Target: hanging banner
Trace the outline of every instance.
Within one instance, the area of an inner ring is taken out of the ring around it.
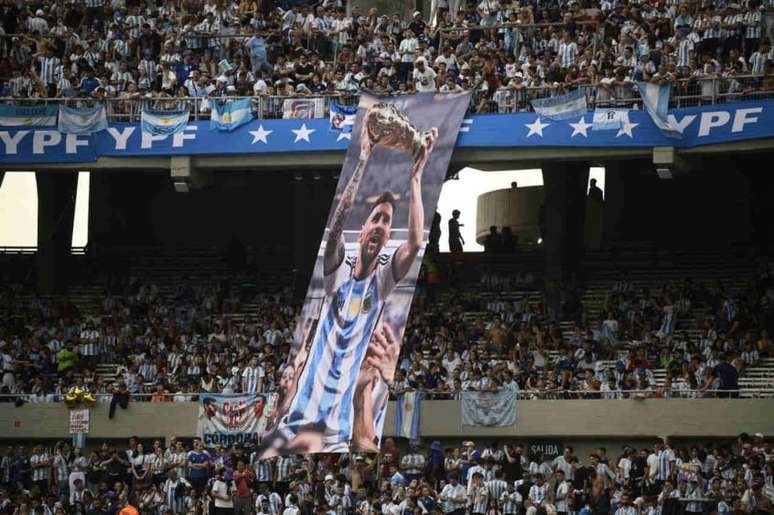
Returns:
[[[283,119],[311,119],[324,117],[324,100],[321,98],[310,98],[308,99],[299,98],[287,99],[283,101]]]
[[[89,433],[90,421],[90,408],[77,408],[69,410],[69,434],[78,434],[82,433],[85,434]]]
[[[235,444],[242,445],[246,443],[258,445],[260,441],[260,435],[269,426],[277,405],[277,394],[247,394],[243,395],[235,394],[202,394],[199,399],[199,405],[197,425],[197,435],[202,441],[206,447],[215,447],[221,445],[229,446]]]
[[[516,392],[509,390],[503,390],[499,392],[477,392],[469,391],[461,393],[462,426],[477,426],[496,427],[513,426],[516,422]]]
[[[458,132],[469,100],[469,93],[453,94],[423,94],[385,99],[362,96],[346,156],[291,351],[283,376],[277,422],[263,437],[259,456],[322,452],[379,451],[388,394],[397,364],[402,339],[430,226]]]

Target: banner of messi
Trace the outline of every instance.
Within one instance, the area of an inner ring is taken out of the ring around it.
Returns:
[[[384,99],[365,95],[361,98],[339,181],[296,332],[288,363],[284,369],[276,421],[262,437],[259,449],[262,459],[282,454],[329,452],[375,452],[379,449],[389,389],[396,370],[402,339],[430,226],[460,126],[469,100],[469,94],[425,94]]]
[[[197,423],[197,435],[202,441],[206,447],[212,447],[250,444],[259,445],[261,434],[272,424],[272,418],[276,416],[277,394],[246,394],[242,395],[222,394],[204,394],[199,397],[199,407]]]

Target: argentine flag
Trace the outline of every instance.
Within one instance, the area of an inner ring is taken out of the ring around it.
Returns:
[[[56,125],[56,119],[58,108],[56,105],[21,106],[3,105],[0,108],[0,126],[7,127],[23,127],[52,126]]]
[[[417,439],[419,436],[420,420],[421,402],[421,392],[411,391],[413,392],[406,392],[398,396],[395,417],[395,432],[396,436],[412,439]]]
[[[154,135],[169,135],[181,132],[185,129],[188,123],[190,114],[188,110],[178,111],[150,111],[143,109],[141,113],[141,128],[142,132]]]
[[[66,134],[91,134],[108,128],[108,124],[105,107],[102,104],[91,107],[77,108],[68,107],[63,105],[59,105],[58,132]]]
[[[531,105],[537,115],[556,121],[582,117],[587,111],[586,95],[584,89],[577,89],[568,93],[552,97],[531,100]]]
[[[210,122],[210,130],[231,131],[249,122],[253,117],[251,102],[252,98],[246,98],[242,99],[225,101],[221,106],[218,101],[213,102]]]
[[[330,102],[330,112],[329,117],[332,130],[347,133],[351,132],[357,115],[357,106],[348,106],[340,105],[333,101]]]
[[[681,136],[679,131],[669,122],[668,117],[669,100],[671,95],[672,83],[668,82],[664,84],[656,84],[645,82],[636,82],[637,86],[645,108],[656,126],[667,136],[679,138]]]

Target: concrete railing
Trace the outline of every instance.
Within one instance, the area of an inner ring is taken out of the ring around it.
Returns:
[[[648,399],[644,400],[536,400],[516,403],[517,421],[515,426],[495,428],[462,426],[460,401],[423,401],[422,406],[420,433],[423,438],[456,438],[571,438],[627,440],[660,437],[722,438],[737,436],[740,432],[774,434],[774,399]],[[135,434],[143,439],[172,436],[190,437],[195,436],[198,406],[195,402],[166,403],[130,402],[126,411],[118,408],[114,419],[108,419],[108,404],[100,402],[91,410],[90,438],[127,438]],[[17,407],[11,403],[0,403],[0,434],[3,438],[17,440],[64,438],[68,436],[68,409],[62,404],[27,404]],[[395,402],[389,402],[385,426],[385,435],[393,435]]]

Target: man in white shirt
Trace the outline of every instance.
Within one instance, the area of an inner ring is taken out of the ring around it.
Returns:
[[[215,515],[228,515],[233,509],[233,499],[227,483],[223,479],[223,473],[222,469],[216,470],[215,480],[212,486],[211,495],[214,499],[215,511]]]
[[[300,511],[297,505],[297,498],[295,494],[290,494],[288,497],[288,504],[284,511],[283,510],[283,515],[300,515]]]
[[[527,506],[526,515],[535,515],[538,509],[544,502],[548,502],[548,486],[545,482],[543,474],[539,473],[535,475],[536,483],[530,487],[527,502],[524,504]]]
[[[439,499],[442,504],[442,510],[447,515],[463,515],[465,511],[465,506],[467,499],[465,487],[459,483],[458,475],[454,474],[450,476],[450,482],[446,484],[440,494]]]
[[[565,515],[570,511],[568,501],[569,501],[570,483],[565,480],[565,472],[560,468],[556,470],[556,477],[557,485],[554,498],[554,502],[556,509],[558,515]]]
[[[411,444],[409,453],[401,459],[401,468],[404,474],[409,481],[416,479],[421,479],[425,465],[425,457],[419,452],[415,445]]]
[[[435,80],[437,76],[436,72],[431,67],[427,66],[424,58],[421,57],[416,60],[414,69],[412,75],[417,92],[432,92],[437,90],[436,84]]]

